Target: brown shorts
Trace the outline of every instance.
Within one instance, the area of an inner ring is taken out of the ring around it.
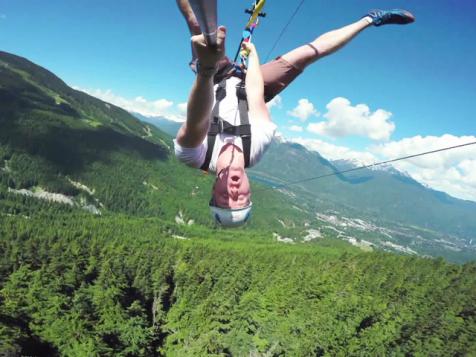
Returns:
[[[264,90],[265,102],[269,102],[271,100],[284,89],[299,75],[304,71],[296,67],[282,58],[283,57],[278,57],[275,59],[260,66],[261,67],[264,83]],[[218,72],[214,79],[215,84],[220,82],[223,78],[227,78],[225,74],[230,68],[231,61],[226,56],[219,64]],[[196,73],[196,59],[193,59],[189,64],[193,72]]]
[[[302,70],[294,66],[290,63],[285,60],[281,57],[277,57],[277,58],[260,66],[261,67],[264,83],[264,89],[265,101],[267,102],[274,98],[278,94],[292,82],[298,75],[302,73]]]

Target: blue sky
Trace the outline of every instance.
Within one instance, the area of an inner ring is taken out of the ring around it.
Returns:
[[[312,40],[320,34],[355,21],[372,8],[406,8],[415,14],[417,22],[406,26],[385,26],[366,30],[339,52],[312,64],[280,97],[280,103],[271,109],[273,118],[285,138],[299,142],[331,159],[342,158],[370,162],[476,140],[476,67],[476,26],[473,16],[476,11],[475,1],[393,1],[347,0],[338,2],[307,0],[272,53],[271,58]],[[69,84],[129,109],[137,108],[146,114],[167,116],[176,119],[181,117],[193,77],[187,66],[190,48],[188,31],[174,1],[73,0],[0,0],[0,49],[23,56],[49,69]],[[476,152],[472,147],[461,150],[402,163],[397,166],[423,183],[456,196],[476,201]],[[254,40],[263,61],[299,1],[268,0],[266,6],[267,15],[256,32]],[[219,0],[219,22],[228,28],[227,52],[233,56],[247,16],[242,11],[251,2]]]

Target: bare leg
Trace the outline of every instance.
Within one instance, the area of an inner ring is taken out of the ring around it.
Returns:
[[[189,29],[191,35],[199,35],[201,32],[198,22],[194,13],[190,5],[188,0],[176,0],[178,6],[186,22]]]
[[[245,80],[245,84],[248,106],[248,111],[251,116],[258,120],[264,120],[271,121],[270,115],[264,99],[264,81],[260,66],[258,52],[253,44],[244,42],[243,47],[249,51],[247,74]]]
[[[176,0],[177,5],[183,16],[187,24],[191,36],[197,35],[201,34],[201,30],[199,24],[193,11],[190,5],[189,0]],[[191,49],[192,54],[192,58],[189,65],[193,72],[196,72],[196,65],[195,61],[197,56],[194,50],[193,45]]]
[[[333,31],[328,32],[318,37],[308,45],[301,46],[283,55],[282,58],[288,62],[301,70],[318,59],[333,53],[344,46],[364,29],[372,24],[365,18],[363,18],[354,23]]]

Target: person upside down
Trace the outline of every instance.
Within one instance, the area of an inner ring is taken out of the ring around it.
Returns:
[[[258,163],[270,145],[277,127],[272,120],[266,104],[284,89],[311,64],[319,59],[337,51],[368,27],[390,24],[406,24],[414,22],[415,18],[410,12],[403,10],[373,10],[356,22],[321,35],[311,42],[290,51],[265,64],[260,65],[258,51],[252,43],[243,42],[243,50],[248,52],[248,67],[245,73],[238,70],[225,55],[226,27],[220,26],[217,30],[217,43],[215,47],[208,46],[201,32],[194,13],[187,0],[176,0],[192,35],[192,60],[189,67],[197,74],[189,96],[186,120],[178,132],[174,142],[175,154],[179,160],[190,166],[215,173],[216,177],[209,206],[214,220],[220,225],[226,227],[235,227],[246,223],[250,216],[252,207],[250,183],[245,169]]]

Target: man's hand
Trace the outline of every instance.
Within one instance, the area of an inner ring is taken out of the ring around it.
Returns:
[[[248,57],[251,53],[257,53],[254,44],[250,42],[242,42],[241,48],[242,46],[242,51],[246,51],[245,52]]]
[[[212,68],[216,67],[218,62],[224,57],[225,53],[225,49],[226,27],[220,26],[217,30],[217,46],[210,46],[206,44],[205,38],[203,34],[192,36],[192,46],[196,52],[200,67],[205,68]]]

